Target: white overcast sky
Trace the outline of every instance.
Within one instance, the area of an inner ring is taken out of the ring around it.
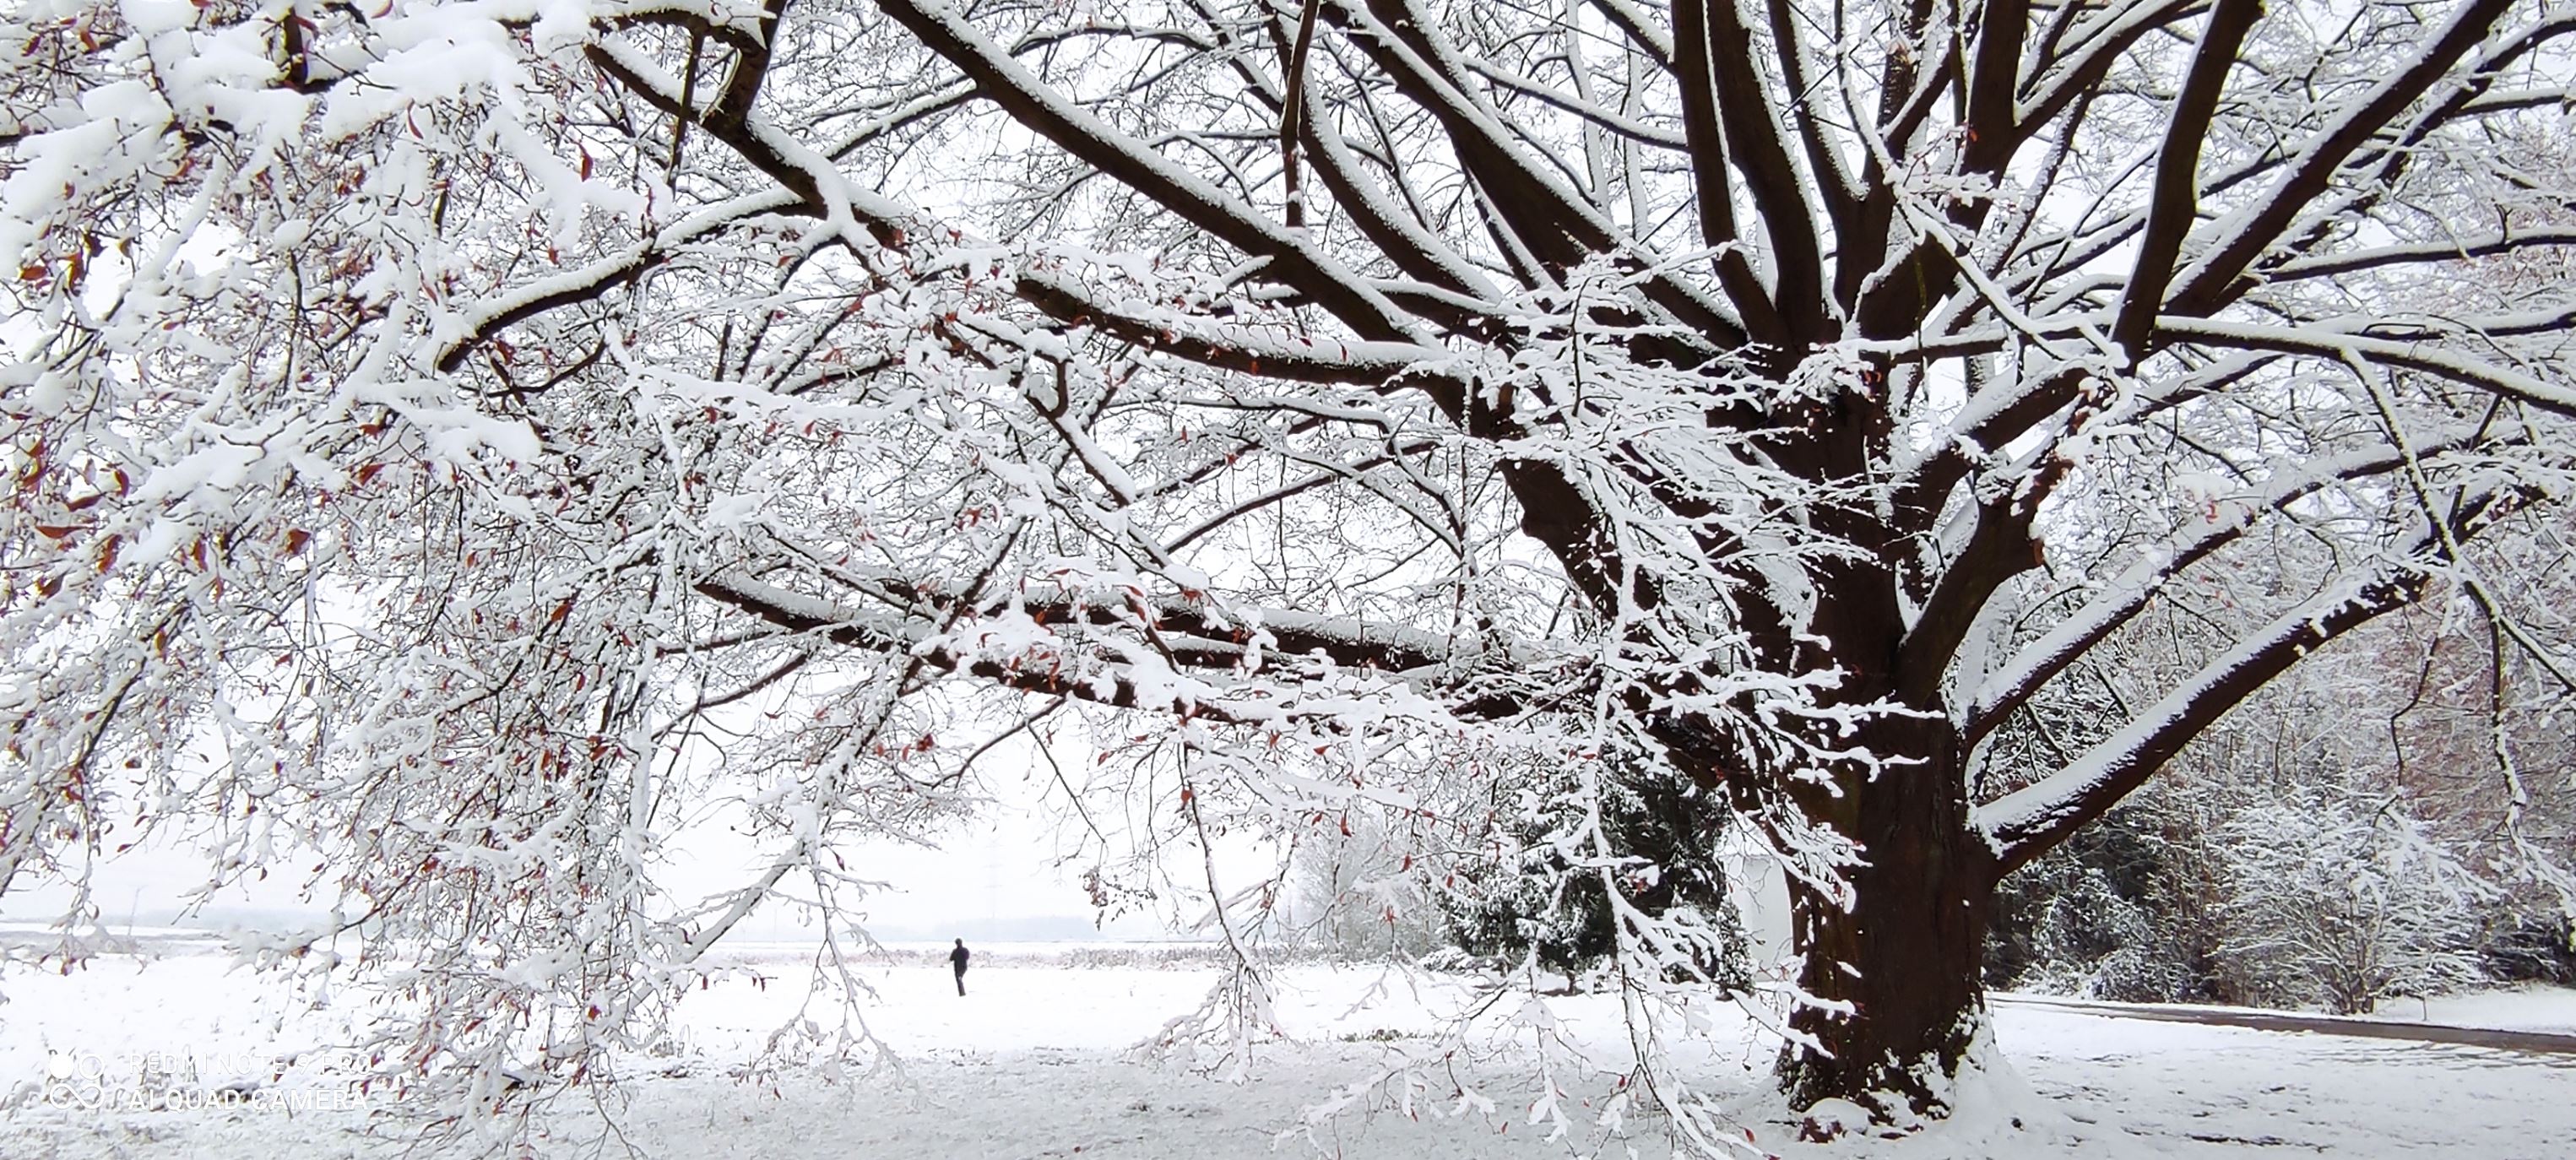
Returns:
[[[978,773],[992,802],[969,821],[938,834],[936,850],[894,842],[867,842],[846,849],[852,870],[890,885],[863,906],[870,930],[885,940],[1080,937],[1096,918],[1079,883],[1083,864],[1056,865],[1059,851],[1070,850],[1041,799],[1049,782],[1025,763],[996,759]],[[328,897],[302,898],[299,872],[313,863],[286,855],[267,881],[221,892],[198,917],[178,917],[188,892],[207,878],[207,859],[200,852],[157,843],[98,861],[89,875],[102,923],[113,931],[129,924],[258,925],[328,909]],[[755,879],[763,865],[756,850],[719,821],[674,836],[674,860],[662,878],[669,890],[692,897]],[[0,921],[48,921],[58,918],[73,892],[61,883],[27,880],[0,901]],[[808,928],[784,907],[770,906],[737,929],[738,940],[797,939]],[[1110,922],[1092,938],[1173,937],[1159,918],[1132,916]],[[1247,875],[1259,863],[1237,857]]]

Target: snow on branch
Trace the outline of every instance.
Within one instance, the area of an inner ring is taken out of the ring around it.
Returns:
[[[1202,364],[1283,380],[1390,388],[1407,380],[1442,381],[1453,391],[1463,387],[1440,368],[1454,357],[1439,347],[1410,342],[1304,338],[1295,340],[1257,336],[1247,326],[1170,310],[1144,310],[1137,302],[1105,303],[1086,288],[1053,272],[1028,268],[1019,275],[1018,286],[1024,300],[1071,326],[1092,326],[1154,350]]]
[[[2339,359],[2350,359],[2428,373],[2529,404],[2561,416],[2576,417],[2576,388],[2507,365],[2452,352],[2426,342],[2409,342],[2308,327],[2274,326],[2228,321],[2166,316],[2157,321],[2158,332],[2174,340],[2214,346],[2276,351]],[[2576,316],[2558,315],[2555,324],[2564,327]],[[2532,320],[2515,319],[2514,325],[2525,327],[2542,325]]]
[[[1975,809],[1974,816],[2007,872],[2038,856],[2141,785],[2195,737],[2258,688],[2309,653],[2381,615],[2419,599],[2435,575],[2422,567],[2389,563],[2374,572],[2340,582],[2240,641],[2057,773]]]
[[[1458,684],[1471,667],[1496,664],[1525,668],[1539,659],[1526,650],[1504,645],[1479,647],[1415,629],[1355,619],[1131,594],[1116,604],[1022,598],[1005,611],[962,619],[943,634],[928,620],[854,609],[736,575],[717,575],[699,583],[699,592],[790,631],[819,634],[850,647],[919,657],[941,669],[973,676],[1025,692],[1065,696],[1114,707],[1148,709],[1232,724],[1266,724],[1332,710],[1310,705],[1262,680],[1231,690],[1216,680],[1251,677],[1267,668],[1318,657],[1344,670],[1382,674],[1429,697]],[[1451,710],[1472,716],[1514,712],[1511,701],[1482,696],[1460,701]],[[1082,627],[1132,630],[1143,638],[1072,637],[1056,630]],[[949,602],[936,589],[923,587],[913,592],[933,609]]]
[[[1987,677],[1963,706],[1962,735],[1972,744],[1987,735],[2047,683],[2108,636],[2137,617],[2174,579],[2249,533],[2266,514],[2279,513],[2337,483],[2394,474],[2406,467],[2406,454],[2394,448],[2382,448],[2323,458],[2267,481],[2259,495],[2213,503],[2208,518],[2195,527],[2194,534],[2142,550],[2122,574],[2099,583],[2097,596],[2016,651],[2008,662]],[[2417,453],[2441,453],[2474,445],[2477,432],[2462,430],[2418,444]]]
[[[2454,11],[2446,26],[2401,67],[2387,74],[2374,89],[2294,149],[2287,171],[2262,195],[2216,224],[2218,235],[2206,242],[2199,258],[2179,274],[2162,313],[2208,314],[2261,255],[2282,241],[2290,225],[2326,188],[2340,168],[2408,107],[2430,96],[2437,104],[2462,99],[2467,91],[2462,80],[2447,76],[2461,59],[2476,49],[2514,4],[2514,0],[2469,0]]]
[[[1270,222],[1202,178],[1166,160],[1065,97],[940,0],[890,0],[888,12],[983,87],[984,96],[1012,112],[1026,126],[1245,253],[1272,259],[1271,274],[1304,292],[1369,339],[1394,340],[1410,337],[1407,314],[1303,239]]]

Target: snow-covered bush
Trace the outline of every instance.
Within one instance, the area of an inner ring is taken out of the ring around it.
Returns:
[[[2134,799],[2096,832],[2022,871],[1999,897],[1999,917],[1986,968],[1994,985],[2151,1003],[2243,1003],[2355,1013],[2393,995],[2433,995],[2481,980],[2502,941],[2493,925],[2509,918],[2494,888],[2451,846],[2394,800],[2335,784],[2177,784]]]
[[[2487,977],[2498,982],[2541,982],[2576,987],[2576,925],[2556,911],[2508,907],[2490,919],[2486,933],[2480,938],[2481,966]]]
[[[2576,851],[2576,786],[2563,773],[2575,753],[2553,715],[2558,679],[2548,665],[2525,659],[2504,630],[2488,631],[2471,596],[2371,629],[2251,698],[2176,759],[2170,773],[2002,885],[1986,967],[1989,984],[2144,1001],[2202,1001],[2335,1007],[2367,1004],[2375,993],[2440,988],[2468,977],[2548,979],[2576,971],[2576,951],[2569,951],[2564,867]],[[1987,775],[2010,785],[2052,765],[2067,746],[2091,744],[2120,702],[2198,648],[2202,627],[2178,619],[2085,671],[2087,679],[2029,706],[1989,750]],[[2551,532],[2499,541],[2499,559],[2548,548]],[[2530,582],[2567,605],[2555,577]],[[2312,928],[2299,930],[2272,919],[2274,910]]]
[[[2443,993],[2482,979],[2483,928],[2493,914],[2494,888],[2399,803],[2333,785],[2217,786],[2143,795],[2090,839],[2033,866],[2003,895],[1988,967],[1993,984],[2132,1001],[2209,1001],[2362,1013],[2387,996]]]
[[[2187,972],[2163,951],[2169,946],[2157,924],[2158,915],[2139,900],[2123,895],[2102,869],[2068,859],[2054,890],[2039,898],[2034,922],[2015,932],[2032,950],[2046,952],[2024,959],[2019,981],[2032,989],[2127,1001],[2160,1001],[2175,998],[2189,986]]]
[[[1451,939],[1463,950],[1510,965],[1526,964],[1564,976],[1574,986],[1619,950],[1619,912],[1625,907],[1669,925],[1680,956],[1664,973],[1706,979],[1726,991],[1742,990],[1750,978],[1748,943],[1718,854],[1717,831],[1687,807],[1690,789],[1647,774],[1603,778],[1595,799],[1566,786],[1553,795],[1525,788],[1513,816],[1498,816],[1487,837],[1492,859],[1457,876],[1444,900]],[[1575,836],[1595,820],[1612,854],[1607,860],[1588,854]]]
[[[2224,963],[2247,979],[2246,990],[2284,1006],[2323,1006],[2338,1013],[2368,1012],[2389,996],[2437,994],[2457,989],[2480,978],[2476,903],[2489,889],[2422,825],[2391,803],[2379,806],[2337,790],[2305,787],[2268,793],[2221,829],[2227,864],[2225,899],[2219,909],[2226,928]]]

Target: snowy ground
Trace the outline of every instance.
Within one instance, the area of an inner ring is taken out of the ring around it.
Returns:
[[[1408,1113],[1385,1085],[1337,1115],[1309,1124],[1302,1110],[1416,1050],[1462,993],[1439,979],[1414,984],[1379,971],[1315,966],[1284,970],[1279,1021],[1290,1038],[1263,1047],[1248,1083],[1228,1084],[1181,1066],[1131,1063],[1123,1049],[1197,1002],[1213,971],[1131,952],[1051,954],[987,947],[962,1000],[929,953],[872,970],[879,997],[863,1009],[872,1029],[903,1056],[901,1074],[840,1074],[809,1064],[745,1070],[804,997],[785,954],[748,955],[777,979],[723,983],[691,1000],[680,1048],[625,1084],[613,1122],[641,1155],[678,1158],[1115,1157],[1185,1160],[1311,1155],[1406,1158],[1672,1154],[1662,1121],[1632,1116],[1623,1137],[1592,1128],[1551,1144],[1529,1121],[1529,1031],[1480,1039],[1439,1071]],[[2576,1057],[2152,1022],[2004,1003],[1996,1032],[2011,1066],[1953,1123],[1906,1139],[1802,1148],[1784,1123],[1751,1122],[1763,1150],[1802,1156],[1975,1157],[2304,1155],[2563,1159],[2576,1153]],[[201,944],[163,940],[156,959],[106,958],[66,978],[13,972],[0,980],[0,1155],[15,1160],[115,1156],[225,1160],[396,1155],[409,1137],[370,1121],[363,1106],[304,1106],[338,1097],[327,1045],[355,1010],[292,1008],[264,984],[233,973]],[[274,1054],[311,1048],[259,1104],[152,1110],[88,1107],[43,1098],[49,1076],[112,1091],[178,1085],[203,1092],[265,1070]],[[1752,1098],[1772,1047],[1743,1017],[1712,1011],[1712,1031],[1687,1051],[1702,1082]],[[2429,1013],[2477,1025],[2548,1028],[2576,1013],[2576,995],[2555,991],[2435,1001]],[[1615,1003],[1599,996],[1548,1000],[1570,1043],[1606,1058],[1625,1047]],[[597,1114],[564,1104],[547,1118],[536,1155],[584,1155],[600,1140]],[[1564,1080],[1567,1112],[1587,1125],[1613,1088],[1600,1075]],[[1452,1074],[1498,1101],[1492,1115],[1460,1109]]]

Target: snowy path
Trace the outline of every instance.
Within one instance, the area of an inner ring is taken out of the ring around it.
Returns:
[[[1415,989],[1371,971],[1310,967],[1282,972],[1281,1018],[1292,1038],[1264,1045],[1244,1085],[1127,1060],[1122,1049],[1195,1001],[1212,974],[1195,968],[995,966],[978,969],[960,1001],[941,968],[886,968],[871,978],[880,993],[863,1008],[876,1032],[902,1054],[903,1073],[838,1076],[804,1063],[744,1075],[742,1065],[799,1004],[785,969],[765,987],[726,982],[692,999],[681,1048],[623,1086],[615,1122],[642,1155],[680,1160],[921,1160],[927,1158],[1127,1157],[1136,1160],[1238,1160],[1315,1155],[1412,1160],[1562,1156],[1670,1156],[1662,1122],[1640,1116],[1620,1141],[1597,1130],[1551,1145],[1528,1122],[1527,1038],[1480,1040],[1442,1067],[1408,1113],[1385,1088],[1309,1130],[1300,1113],[1339,1085],[1364,1080],[1403,1051],[1418,1050],[1456,992],[1435,980]],[[1752,1123],[1764,1147],[1787,1155],[2006,1160],[2058,1156],[2244,1158],[2298,1155],[2560,1160],[2576,1155],[2576,1056],[2146,1020],[2059,1005],[2007,1003],[1997,1009],[1997,1036],[2010,1065],[1951,1123],[1911,1138],[1799,1147],[1786,1124]],[[228,1063],[331,1040],[352,1003],[321,1011],[291,1009],[207,955],[148,964],[109,960],[69,977],[0,977],[0,1157],[11,1159],[259,1160],[398,1156],[405,1141],[353,1111],[269,1108],[109,1111],[50,1105],[36,1096],[51,1052],[83,1052],[114,1075],[143,1057],[191,1061],[211,1086]],[[1699,1082],[1755,1099],[1772,1045],[1745,1022],[1720,1011],[1694,1049]],[[1589,995],[1548,1004],[1575,1044],[1606,1057],[1621,1045],[1615,1003]],[[532,1156],[598,1155],[599,1118],[568,1100],[546,1120]],[[1600,1074],[1564,1083],[1570,1113],[1593,1116],[1611,1083]],[[1495,1099],[1494,1113],[1458,1115],[1452,1074]],[[279,1088],[331,1079],[302,1066]]]
[[[2550,1055],[2576,1055],[2576,1034],[2450,1025],[2368,1017],[2342,1017],[2222,1007],[2138,1004],[2019,995],[1998,995],[1994,1001],[1998,1007],[2023,1006],[2151,1020],[2285,1032],[2404,1040]]]

